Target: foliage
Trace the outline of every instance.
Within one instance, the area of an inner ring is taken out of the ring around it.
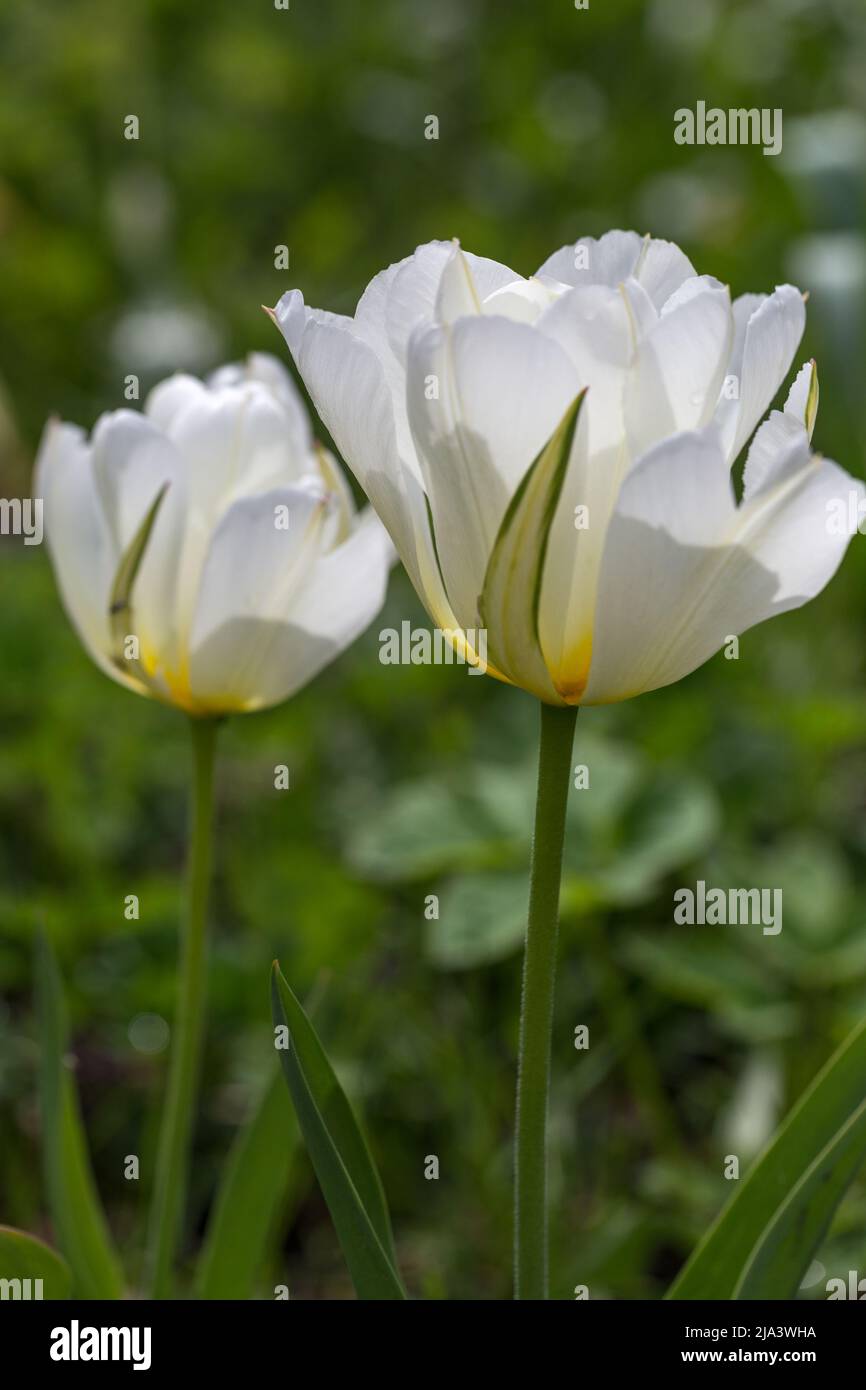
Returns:
[[[294,0],[290,10],[158,0],[42,6],[7,0],[0,18],[0,319],[0,494],[24,495],[40,428],[51,411],[84,425],[122,402],[125,375],[138,373],[144,390],[167,369],[205,370],[251,349],[283,350],[260,307],[297,283],[311,302],[348,312],[374,271],[437,235],[530,272],[555,246],[618,224],[673,237],[737,293],[794,278],[812,293],[803,356],[818,357],[823,391],[814,444],[857,474],[864,471],[864,26],[856,0],[687,5],[672,0],[606,0],[578,13],[566,0],[382,0],[374,6]],[[579,716],[575,759],[591,766],[593,793],[571,790],[551,1128],[552,1294],[564,1298],[582,1282],[598,1297],[660,1297],[730,1194],[722,1161],[733,1150],[747,1166],[866,1008],[866,670],[866,561],[857,538],[835,583],[809,607],[744,635],[736,662],[721,655],[677,687]],[[273,1056],[267,975],[273,956],[314,1016],[339,1080],[361,1113],[389,1199],[400,1271],[413,1298],[509,1298],[510,1160],[520,930],[531,817],[535,713],[528,698],[457,668],[382,666],[376,628],[289,705],[229,723],[220,755],[209,1030],[184,1250],[184,1285],[191,1290],[228,1152],[271,1084]],[[61,612],[44,550],[0,537],[0,996],[0,1222],[58,1240],[38,1159],[47,1130],[35,1101],[42,1035],[34,1011],[33,937],[48,928],[66,988],[75,1079],[98,1191],[135,1287],[166,1056],[151,1016],[171,1019],[187,781],[184,719],[111,685],[88,661]],[[287,1119],[286,1137],[273,1142],[271,1212],[256,1273],[238,1257],[242,1294],[348,1298],[353,1291],[316,1181]],[[784,108],[784,153],[675,146],[673,110],[696,102]],[[783,887],[784,930],[675,925],[673,890],[696,883]],[[866,1185],[859,1178],[842,1202],[816,1256],[830,1277],[866,1267]],[[397,571],[380,627],[427,621]],[[291,792],[273,789],[278,763],[292,768]],[[123,140],[123,117],[139,114],[140,140]],[[423,140],[424,115],[440,116],[440,140]],[[141,1155],[141,1181],[123,1177],[127,1154]],[[276,245],[290,247],[290,272],[274,269]],[[577,1025],[589,1027],[590,1050],[574,1049]],[[423,1176],[429,1154],[440,1159],[439,1181]],[[124,916],[127,895],[139,895],[140,917]],[[424,916],[429,895],[439,895],[439,920]]]

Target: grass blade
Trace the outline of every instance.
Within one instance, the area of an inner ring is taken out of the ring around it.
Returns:
[[[37,947],[37,973],[41,1043],[40,1082],[45,1173],[49,1204],[59,1246],[72,1271],[74,1297],[85,1299],[119,1299],[123,1293],[123,1278],[94,1182],[81,1120],[76,1089],[65,1059],[66,1023],[61,983],[54,956],[46,936],[41,933]]]
[[[298,1144],[297,1124],[285,1098],[285,1080],[277,1066],[253,1114],[240,1131],[231,1150],[209,1225],[197,1277],[196,1296],[201,1299],[248,1299],[254,1296],[255,1282],[280,1213],[288,1185],[291,1163]]]
[[[272,1002],[275,1027],[288,1028],[289,1047],[279,1049],[279,1056],[311,1160],[326,1201],[359,1298],[365,1299],[402,1299],[406,1297],[398,1274],[387,1207],[381,1182],[360,1128],[314,1030],[275,961],[272,976]]]
[[[842,1197],[866,1157],[866,1021],[853,1032],[811,1084],[699,1245],[666,1296],[673,1299],[792,1299]]]

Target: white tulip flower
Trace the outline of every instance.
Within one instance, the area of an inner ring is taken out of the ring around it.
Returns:
[[[783,408],[759,424],[789,370],[804,328],[804,297],[792,285],[731,301],[728,287],[697,272],[672,243],[616,231],[562,248],[526,280],[499,263],[463,252],[456,243],[432,242],[375,277],[351,318],[308,309],[298,291],[286,293],[273,312],[321,418],[388,529],[431,620],[458,642],[485,628],[491,672],[556,706],[615,702],[677,681],[709,659],[731,637],[818,594],[840,564],[849,537],[828,525],[828,507],[865,490],[834,463],[810,453],[818,390],[814,363],[801,368]],[[730,469],[751,438],[739,500]]]
[[[120,683],[201,717],[262,709],[296,692],[363,631],[382,606],[390,558],[387,537],[371,509],[357,516],[348,486],[332,456],[314,442],[301,397],[283,366],[269,355],[253,354],[244,365],[225,366],[204,382],[182,373],[166,379],[150,393],[141,412],[123,408],[101,416],[90,437],[73,425],[53,421],[47,426],[37,461],[35,487],[44,504],[45,529],[64,605],[86,648],[101,668]]]

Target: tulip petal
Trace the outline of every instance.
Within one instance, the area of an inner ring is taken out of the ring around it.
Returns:
[[[790,368],[805,327],[805,307],[801,291],[790,285],[782,285],[767,297],[746,295],[734,303],[735,335],[726,374],[738,387],[738,395],[724,394],[717,404],[716,417],[728,458],[733,463],[772,401]]]
[[[518,279],[515,272],[497,262],[462,251],[454,241],[435,241],[418,247],[414,254],[376,277],[359,301],[354,320],[358,333],[379,350],[386,342],[396,363],[405,369],[410,340],[418,324],[433,318],[446,266],[451,262],[456,270],[469,273],[473,291],[480,303],[495,290]]]
[[[488,561],[511,496],[581,387],[574,368],[558,345],[529,327],[498,316],[459,319],[450,329],[436,326],[418,332],[410,348],[407,394],[410,421],[423,472],[432,515],[438,555],[447,581],[448,598],[462,628],[478,627],[477,599],[482,589]]]
[[[259,700],[266,705],[281,701],[306,684],[364,632],[381,608],[384,601],[391,556],[388,536],[371,507],[362,513],[352,534],[346,542],[324,556],[312,567],[297,593],[287,616],[285,635],[281,637],[259,685]]]
[[[743,475],[743,497],[746,502],[803,463],[807,456],[818,404],[818,380],[816,364],[812,361],[801,369],[790,391],[783,411],[773,411],[756,432],[748,453]]]
[[[428,517],[427,505],[404,404],[397,413],[382,363],[373,348],[358,336],[352,319],[307,309],[298,290],[282,297],[274,314],[292,352],[297,367],[327,430],[385,525],[421,599],[437,624],[448,629],[459,626],[443,589]]]
[[[575,449],[578,420],[585,390],[574,399],[554,432],[523,477],[509,503],[491,553],[477,607],[487,635],[487,649],[492,662],[509,680],[550,703],[566,703],[575,692],[555,690],[546,666],[539,637],[539,611],[549,535],[565,477]]]
[[[290,489],[235,503],[217,529],[208,553],[196,615],[190,671],[190,694],[195,706],[213,711],[260,709],[281,701],[303,686],[366,628],[384,601],[389,559],[387,536],[371,509],[366,510],[348,540],[326,555],[317,554],[325,504],[311,493]],[[291,519],[289,532],[274,529],[274,507],[289,506]]]
[[[683,431],[700,428],[711,416],[719,396],[730,351],[733,323],[728,292],[718,282],[697,280],[684,286],[666,305],[655,326],[637,344],[634,363],[625,388],[625,417],[631,455],[635,459],[662,439]]]
[[[557,251],[542,264],[536,275],[550,277],[572,286],[596,284],[614,287],[632,277],[639,282],[659,309],[683,281],[695,275],[694,268],[682,251],[672,243],[641,236],[634,232],[616,230],[607,233],[599,239],[588,237]]]
[[[823,588],[839,565],[849,537],[831,534],[827,524],[828,506],[854,486],[861,498],[866,491],[833,463],[805,454],[802,464],[748,502],[736,507],[725,457],[713,430],[682,435],[649,452],[627,478],[608,531],[600,577],[596,618],[596,637],[586,702],[591,704],[623,699],[679,680],[711,657],[727,639],[776,614],[801,605]]]
[[[146,684],[146,673],[139,656],[127,656],[125,648],[128,635],[135,632],[133,600],[135,586],[158,515],[169,486],[168,481],[162,485],[136,533],[122,556],[112,584],[108,607],[112,647],[112,659],[116,667],[125,675]]]
[[[583,409],[584,427],[588,426],[590,455],[621,444],[624,438],[623,391],[633,352],[633,340],[629,305],[623,289],[599,285],[590,285],[567,290],[537,320],[536,329],[560,345],[573,363],[580,383],[592,389]]]
[[[39,447],[34,474],[34,493],[43,500],[44,529],[65,610],[88,651],[103,670],[115,675],[109,659],[110,639],[107,597],[118,554],[106,523],[96,489],[90,448],[82,431],[73,426],[52,421],[46,427]]]
[[[310,488],[292,487],[240,499],[228,509],[212,535],[203,566],[191,634],[187,697],[193,704],[216,710],[244,709],[256,705],[274,642],[302,583],[306,567],[315,562],[327,507],[327,496]],[[287,513],[288,527],[279,524]]]
[[[207,394],[207,388],[201,380],[185,373],[175,373],[157,384],[148,394],[144,402],[144,413],[157,429],[167,434],[174,423],[187,408],[194,405],[200,405]]]
[[[212,373],[206,383],[211,392],[229,386],[241,387],[251,381],[267,388],[267,392],[278,402],[283,412],[282,427],[290,460],[296,471],[287,473],[287,477],[299,476],[299,467],[308,457],[313,447],[313,437],[309,418],[299,391],[282,362],[271,354],[252,351],[244,361],[227,365]]]
[[[182,549],[187,527],[186,470],[172,442],[143,414],[123,409],[101,416],[92,434],[94,478],[113,543],[115,558],[109,583],[102,596],[107,610],[116,568],[136,537],[158,494],[168,486],[136,577],[135,606],[136,630],[125,635],[138,638],[142,663],[149,669],[154,665],[156,651],[170,659],[178,641],[177,596]],[[114,660],[118,633],[112,624],[110,655]]]

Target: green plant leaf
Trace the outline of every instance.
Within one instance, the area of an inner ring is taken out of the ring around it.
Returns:
[[[285,1084],[280,1068],[276,1067],[254,1112],[238,1134],[229,1155],[209,1225],[197,1276],[197,1297],[201,1299],[250,1299],[255,1293],[255,1281],[280,1214],[289,1181],[290,1168],[298,1140],[297,1124],[291,1111],[286,1105]]]
[[[74,1297],[85,1299],[119,1299],[123,1292],[123,1277],[93,1180],[74,1082],[65,1059],[67,1037],[62,987],[54,956],[45,933],[40,933],[37,943],[37,974],[41,1044],[40,1088],[41,1092],[43,1157],[49,1205],[61,1250],[72,1271]]]
[[[696,1249],[666,1296],[672,1299],[789,1299],[795,1295],[813,1254],[826,1233],[835,1210],[866,1156],[866,1021],[853,1032],[812,1083]]]
[[[275,1027],[288,1027],[289,1046],[278,1051],[306,1145],[332,1218],[358,1296],[363,1299],[402,1299],[406,1297],[398,1274],[388,1211],[381,1182],[361,1130],[312,1026],[275,961],[272,973],[272,1006]]]
[[[37,1297],[48,1300],[63,1300],[69,1297],[71,1286],[71,1271],[60,1255],[45,1243],[28,1233],[5,1226],[0,1226],[0,1281],[42,1280],[42,1285],[37,1296],[31,1284],[30,1297]],[[9,1297],[10,1293],[4,1292],[3,1297]],[[17,1293],[18,1298],[22,1296],[22,1291]]]
[[[482,809],[466,789],[455,790],[438,779],[423,779],[396,787],[386,794],[375,815],[359,820],[351,829],[348,844],[348,855],[354,867],[364,874],[383,881],[403,881],[427,876],[444,870],[485,864],[508,848],[508,841],[499,827],[489,824]]]
[[[426,924],[425,942],[427,957],[440,969],[470,969],[502,959],[518,949],[525,938],[528,907],[528,882],[524,874],[469,874],[460,876],[448,882],[441,891],[438,917]]]

